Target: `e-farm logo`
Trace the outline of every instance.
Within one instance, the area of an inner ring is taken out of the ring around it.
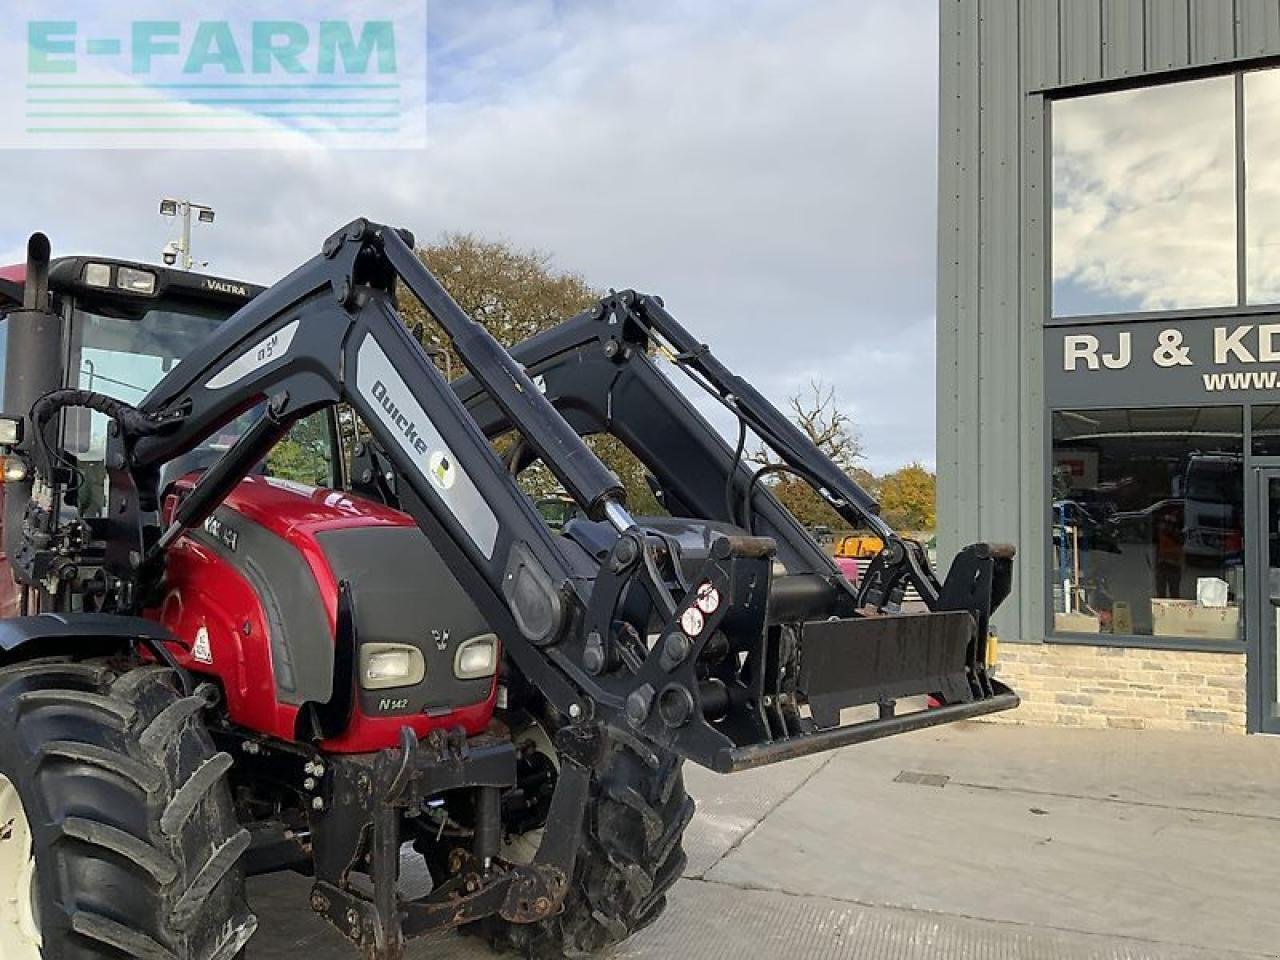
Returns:
[[[120,7],[87,0],[55,0],[41,4],[19,1],[27,16],[8,21],[23,30],[23,57],[4,56],[0,74],[22,89],[6,91],[0,114],[9,113],[0,138],[10,147],[253,148],[317,144],[381,149],[424,146],[426,87],[426,0],[306,0],[236,0],[193,5],[190,16],[174,16],[175,4],[151,0],[130,4],[127,18],[119,16]]]
[[[247,71],[260,76],[271,76],[277,69],[285,74],[335,75],[340,69],[347,74],[367,74],[373,61],[378,75],[396,74],[396,46],[394,24],[389,20],[367,21],[360,25],[358,39],[350,22],[322,20],[314,37],[304,22],[279,20],[252,22],[249,50],[243,50],[228,20],[198,21],[190,37],[183,36],[183,24],[176,20],[134,22],[125,26],[126,43],[119,36],[86,38],[85,55],[124,56],[133,75],[150,75],[161,57],[179,57],[184,75],[198,76],[215,71],[222,75],[244,75]],[[29,72],[33,75],[64,75],[78,72],[78,24],[74,21],[39,21],[29,22]]]

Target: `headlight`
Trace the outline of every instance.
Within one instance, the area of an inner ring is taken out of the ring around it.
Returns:
[[[425,660],[420,649],[409,645],[378,643],[366,643],[360,647],[360,684],[362,688],[372,690],[415,685],[424,681],[426,670]]]
[[[493,676],[497,671],[498,637],[493,634],[486,634],[466,641],[459,646],[455,654],[454,669],[455,676],[460,679],[474,679]]]
[[[117,287],[126,291],[146,295],[153,295],[156,290],[156,274],[135,268],[120,266],[117,271]]]
[[[23,422],[22,418],[0,417],[0,446],[15,446],[21,442],[23,434]]]
[[[27,479],[29,472],[28,466],[25,461],[18,457],[0,457],[0,477],[6,483],[18,483]]]
[[[111,268],[109,264],[99,263],[87,263],[83,271],[83,280],[86,285],[101,288],[109,287],[111,282]]]

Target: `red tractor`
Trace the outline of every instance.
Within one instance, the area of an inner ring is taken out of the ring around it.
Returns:
[[[0,631],[0,954],[6,960],[229,960],[244,951],[258,924],[244,898],[245,875],[291,869],[315,878],[310,904],[370,959],[400,958],[406,938],[453,926],[532,956],[582,955],[613,945],[656,918],[684,864],[681,837],[694,809],[680,778],[684,759],[726,773],[1016,706],[1017,698],[987,671],[988,616],[1010,590],[1011,547],[967,547],[939,583],[918,544],[898,538],[878,517],[875,503],[754,390],[687,333],[655,297],[624,291],[509,352],[462,312],[415,255],[410,235],[359,219],[326,240],[319,255],[270,288],[102,258],[49,259],[48,240],[33,236],[26,268],[0,282],[10,301],[4,321],[4,613]],[[851,523],[873,529],[886,545],[855,588],[779,503],[742,455],[748,430],[820,493]],[[611,434],[644,463],[663,516],[632,517],[619,482],[582,439]],[[401,321],[394,297],[403,283],[451,340],[468,373],[449,382]],[[742,424],[737,449],[723,442],[652,360],[661,351]],[[553,530],[518,481],[540,461],[580,512]],[[430,875],[430,890],[409,896],[400,871],[412,859]],[[919,593],[929,612],[899,612],[908,586]]]

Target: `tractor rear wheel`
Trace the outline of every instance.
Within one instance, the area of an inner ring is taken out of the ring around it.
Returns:
[[[585,957],[614,946],[655,921],[665,907],[666,893],[679,877],[687,861],[681,840],[694,811],[694,803],[684,790],[681,758],[612,733],[605,757],[594,774],[573,881],[562,913],[544,922],[518,925],[493,916],[477,925],[495,949],[515,951],[536,960],[565,957]]]
[[[257,923],[246,904],[238,862],[250,839],[236,822],[225,777],[232,758],[216,751],[200,717],[207,701],[181,695],[171,669],[144,665],[119,673],[106,663],[44,660],[0,669],[0,956],[11,960],[232,960],[253,934]]]

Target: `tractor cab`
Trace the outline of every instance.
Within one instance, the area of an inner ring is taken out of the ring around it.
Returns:
[[[205,341],[215,328],[261,292],[257,285],[136,262],[96,256],[73,256],[0,268],[0,393],[5,413],[24,414],[34,399],[62,386],[100,392],[135,405],[196,344]],[[79,407],[65,412],[62,426],[65,451],[75,458],[79,479],[75,496],[83,516],[101,515],[105,497],[107,417]],[[17,613],[17,598],[12,578],[7,575],[7,550],[0,561],[6,568],[0,575],[0,616]],[[56,324],[23,311],[28,294],[44,298]],[[209,454],[235,440],[230,434],[221,445],[217,436],[208,442]],[[35,289],[27,291],[28,276],[35,276]]]
[[[48,287],[52,310],[61,318],[60,345],[64,362],[57,386],[70,386],[102,392],[136,404],[191,347],[207,337],[215,327],[262,291],[260,286],[141,263],[101,257],[61,257],[49,264]],[[0,267],[0,358],[5,357],[9,331],[8,313],[22,307],[27,269],[26,265]],[[106,427],[87,420],[69,428],[79,454],[101,449]]]

